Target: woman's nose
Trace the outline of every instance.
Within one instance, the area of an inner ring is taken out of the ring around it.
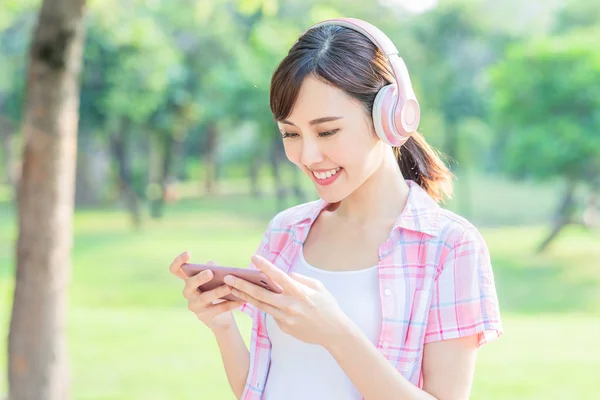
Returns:
[[[309,139],[303,139],[302,152],[301,156],[301,160],[304,165],[308,166],[320,163],[324,158],[323,154],[318,144],[315,140]]]

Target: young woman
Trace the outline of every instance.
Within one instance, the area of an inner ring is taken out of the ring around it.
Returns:
[[[229,277],[220,288],[200,294],[198,287],[212,278],[210,270],[186,279],[179,269],[189,258],[187,251],[174,260],[169,270],[186,280],[184,291],[190,309],[215,333],[231,388],[239,399],[312,400],[468,399],[473,378],[477,347],[502,335],[499,309],[488,249],[477,228],[463,218],[443,208],[438,203],[452,195],[452,174],[416,129],[420,115],[404,63],[387,37],[373,26],[357,19],[338,19],[321,22],[300,37],[272,75],[270,106],[280,129],[287,157],[312,179],[321,199],[284,210],[272,219],[250,267],[262,270],[283,288],[283,294],[276,294],[238,278]],[[250,350],[246,347],[230,311],[239,307],[254,319]],[[230,292],[245,302],[214,302]]]

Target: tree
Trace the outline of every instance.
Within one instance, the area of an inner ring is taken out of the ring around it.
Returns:
[[[566,225],[573,222],[573,213],[576,207],[574,195],[577,187],[584,183],[597,187],[600,174],[600,60],[600,51],[593,41],[600,33],[597,27],[563,36],[550,37],[511,47],[506,55],[506,59],[492,68],[491,77],[495,92],[493,104],[497,130],[502,140],[505,170],[515,178],[530,178],[538,180],[548,180],[559,177],[566,186],[550,233],[537,249],[542,252]]]
[[[36,13],[37,5],[30,0],[17,1],[13,0],[4,0],[2,7],[2,14],[0,18],[0,54],[2,54],[2,61],[0,65],[0,138],[3,157],[3,175],[2,180],[9,184],[13,190],[16,186],[19,159],[15,151],[16,145],[15,140],[18,129],[18,122],[22,117],[22,100],[24,85],[26,50]]]
[[[84,39],[85,0],[43,0],[29,55],[28,77],[23,127],[24,139],[23,169],[17,192],[19,232],[16,251],[17,255],[16,281],[8,344],[9,366],[9,398],[13,400],[30,399],[64,399],[68,397],[68,366],[65,335],[67,303],[67,287],[70,271],[70,253],[72,245],[72,225],[79,97],[79,80]]]
[[[414,83],[423,95],[420,99],[424,113],[421,128],[425,136],[432,145],[441,149],[447,157],[448,166],[460,178],[455,191],[458,212],[468,218],[472,216],[473,206],[471,199],[472,185],[469,173],[474,165],[483,165],[488,138],[485,129],[471,129],[473,125],[485,126],[482,120],[485,114],[489,89],[482,77],[486,69],[500,53],[501,46],[493,45],[497,40],[491,40],[491,33],[487,30],[481,16],[481,5],[473,5],[464,1],[451,1],[441,4],[433,10],[410,20],[411,34],[419,45],[413,53],[416,61],[413,68],[415,72]],[[431,122],[436,115],[440,122],[438,126],[432,126]],[[409,54],[410,47],[405,52]]]
[[[86,115],[80,123],[82,138],[87,139],[94,131],[104,138],[115,165],[115,178],[120,196],[130,214],[134,228],[140,228],[142,221],[142,203],[147,187],[147,155],[139,149],[146,148],[154,131],[148,120],[162,107],[172,77],[179,67],[179,55],[156,16],[148,12],[137,12],[129,6],[116,10],[110,4],[99,3],[89,21],[88,39],[85,54],[85,67],[82,82],[82,115]],[[116,20],[124,22],[115,25]]]
[[[600,24],[600,3],[594,1],[582,0],[572,0],[565,3],[563,7],[558,14],[554,26],[555,33],[564,33],[576,28],[592,27]]]

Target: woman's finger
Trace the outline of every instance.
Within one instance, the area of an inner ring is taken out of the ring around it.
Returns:
[[[269,304],[279,308],[282,296],[264,288],[243,279],[229,275],[225,277],[225,282],[231,286],[239,291],[247,294],[260,302]]]
[[[285,315],[281,310],[276,307],[269,304],[261,301],[253,297],[248,294],[237,289],[233,288],[232,290],[232,294],[237,297],[246,301],[257,308],[276,318],[284,319]]]
[[[186,251],[177,256],[170,265],[169,268],[170,272],[176,276],[184,280],[188,278],[187,277],[183,271],[181,270],[181,266],[189,261],[190,257],[190,252]]]
[[[229,301],[230,300],[214,305],[209,305],[207,308],[213,317],[214,316],[215,316],[225,312],[232,311],[244,304],[243,302],[237,301]]]
[[[313,289],[318,290],[322,288],[322,282],[318,280],[299,274],[293,271],[290,275],[293,279]]]
[[[189,298],[195,295],[198,291],[197,289],[204,284],[210,281],[213,277],[213,272],[209,270],[205,270],[187,279],[185,285],[183,292],[184,297]]]
[[[288,275],[283,271],[275,266],[264,258],[258,255],[253,255],[252,260],[257,267],[259,269],[266,275],[272,279],[276,283],[285,291],[283,292],[293,295],[302,295],[304,294],[296,281],[295,281]]]
[[[232,288],[227,285],[223,285],[214,289],[202,293],[199,298],[200,301],[207,303],[220,299],[225,296],[231,293]]]
[[[244,304],[243,302],[226,300],[220,303],[216,304],[207,303],[203,301],[198,298],[194,298],[188,302],[188,309],[196,314],[200,319],[200,316],[203,320],[206,316],[213,317],[227,311],[231,311],[239,307]]]

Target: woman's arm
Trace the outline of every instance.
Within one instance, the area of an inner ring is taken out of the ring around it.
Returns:
[[[218,346],[220,350],[223,363],[230,386],[236,397],[240,398],[244,389],[249,370],[250,356],[248,349],[241,335],[237,325],[234,321],[228,328],[214,328],[213,332],[217,341]]]
[[[468,399],[473,375],[476,356],[477,335],[460,339],[456,339],[432,343],[425,345],[423,366],[424,378],[424,390],[420,389],[405,378],[396,370],[353,323],[348,321],[348,335],[343,339],[328,345],[327,349],[366,400],[386,400],[395,399],[418,400],[445,399],[458,400]]]
[[[217,328],[212,330],[215,336],[220,351],[223,364],[225,369],[229,384],[237,399],[239,399],[243,392],[249,371],[250,361],[250,353],[241,335],[235,319],[228,328]],[[267,257],[269,253],[269,237],[275,217],[269,223],[258,248],[255,253],[264,257]],[[245,303],[240,307],[240,311],[254,318],[252,305]],[[251,262],[247,269],[257,269]]]
[[[473,334],[459,339],[434,340],[432,334],[429,343],[425,344],[423,365],[424,388],[431,390],[432,394],[420,389],[405,378],[394,368],[351,320],[340,309],[334,297],[328,292],[320,281],[293,273],[290,276],[260,256],[253,259],[258,268],[283,288],[283,294],[276,294],[244,280],[231,276],[225,277],[225,282],[233,287],[232,293],[272,316],[283,331],[304,342],[319,344],[327,349],[366,400],[389,400],[436,399],[435,394],[439,400],[467,398],[473,376],[476,351],[479,341],[479,333],[472,328]],[[488,331],[500,326],[485,321],[482,325]]]
[[[240,306],[240,302],[230,301],[215,303],[215,301],[231,293],[231,289],[226,284],[206,292],[200,292],[198,288],[212,279],[213,275],[210,269],[189,277],[182,271],[182,265],[188,262],[190,258],[189,252],[184,252],[175,258],[169,268],[171,272],[186,282],[183,292],[184,297],[188,300],[188,308],[214,333],[219,347],[229,383],[235,394],[239,398],[243,391],[249,368],[249,353],[238,329],[232,310]]]
[[[478,343],[478,333],[470,336],[428,343],[424,347],[423,372],[423,389],[438,399],[469,399],[475,369]]]

